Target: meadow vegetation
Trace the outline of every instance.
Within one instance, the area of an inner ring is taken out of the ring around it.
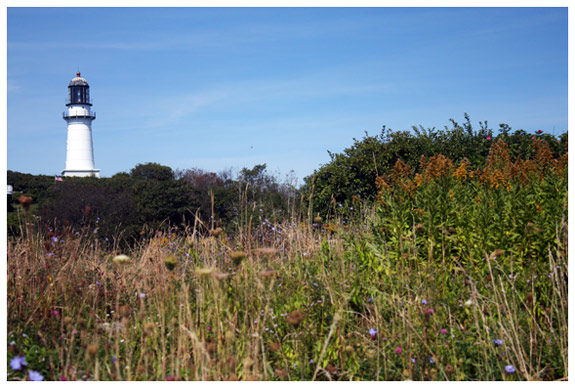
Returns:
[[[567,141],[528,135],[521,145],[527,148],[518,153],[517,141],[504,131],[496,137],[486,133],[486,154],[473,160],[444,153],[421,154],[416,164],[399,157],[373,179],[374,195],[371,201],[356,195],[338,201],[335,191],[330,200],[314,202],[320,186],[317,176],[301,197],[286,195],[291,202],[280,210],[264,206],[259,192],[239,191],[233,221],[214,216],[215,196],[210,194],[208,215],[194,217],[190,223],[174,223],[143,230],[129,245],[95,232],[92,225],[65,223],[43,227],[23,209],[20,230],[8,239],[7,307],[8,380],[314,380],[567,380],[568,372]],[[265,167],[245,171],[244,180],[262,178]],[[77,208],[86,221],[91,214],[85,208]],[[265,180],[258,187],[271,187]]]

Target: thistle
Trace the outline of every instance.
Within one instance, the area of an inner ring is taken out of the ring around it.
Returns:
[[[99,348],[97,344],[90,344],[92,345],[88,345],[86,349],[87,354],[90,358],[94,358],[97,353]]]
[[[18,199],[19,202],[22,207],[26,211],[28,211],[32,202],[32,197],[24,195],[21,195]]]

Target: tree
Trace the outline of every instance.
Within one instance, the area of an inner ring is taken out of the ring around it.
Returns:
[[[144,164],[138,164],[131,170],[130,175],[134,178],[139,179],[161,181],[171,181],[175,179],[174,173],[171,168],[167,166],[163,166],[157,163],[148,163]]]
[[[474,130],[469,117],[466,113],[463,125],[450,118],[452,127],[439,130],[413,126],[412,131],[393,131],[383,127],[381,133],[376,136],[365,135],[361,140],[354,139],[354,144],[340,153],[329,153],[331,161],[319,168],[310,176],[306,177],[302,191],[306,197],[313,197],[314,212],[327,213],[334,202],[349,205],[355,196],[365,200],[374,200],[376,193],[375,178],[383,174],[388,174],[399,159],[410,167],[412,171],[417,171],[422,158],[442,154],[458,165],[465,157],[470,163],[469,169],[475,169],[483,166],[495,137],[487,122],[479,122],[479,130]],[[539,138],[549,143],[555,157],[567,150],[567,136],[563,135],[560,142],[551,135],[544,134],[540,131],[532,136],[520,130],[510,135],[511,127],[505,124],[500,124],[501,135],[509,143],[512,156],[527,159],[532,152],[532,137]]]

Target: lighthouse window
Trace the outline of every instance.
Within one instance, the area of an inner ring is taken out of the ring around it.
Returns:
[[[83,104],[89,104],[89,89],[88,87],[78,86],[72,86],[69,90],[69,103],[72,104],[80,103]]]

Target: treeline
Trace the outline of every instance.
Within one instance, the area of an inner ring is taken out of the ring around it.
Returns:
[[[223,226],[229,234],[241,227],[256,227],[266,219],[277,221],[296,219],[311,224],[318,215],[326,219],[334,215],[349,217],[354,204],[375,202],[378,192],[377,179],[391,173],[398,159],[415,173],[420,172],[425,160],[441,154],[458,166],[464,159],[469,170],[483,169],[493,144],[498,141],[505,142],[511,161],[532,159],[537,151],[537,144],[545,143],[551,158],[557,159],[567,154],[568,144],[567,132],[558,137],[538,131],[534,135],[522,130],[514,130],[506,124],[500,124],[497,135],[485,122],[479,122],[479,129],[473,129],[469,116],[465,113],[462,125],[451,118],[451,126],[440,130],[415,127],[410,131],[394,131],[384,127],[379,135],[355,139],[353,145],[340,153],[330,153],[331,160],[306,178],[303,187],[297,188],[290,182],[283,182],[268,173],[264,164],[242,169],[235,177],[229,172],[213,173],[198,169],[176,170],[155,163],[139,164],[128,173],[119,173],[110,178],[65,178],[61,183],[50,176],[37,176],[8,171],[8,183],[14,186],[14,203],[18,203],[19,194],[32,197],[32,211],[39,219],[41,224],[49,228],[76,227],[89,227],[103,235],[133,238],[165,226],[196,226],[205,231],[213,230]],[[19,225],[13,213],[8,215],[10,233],[18,232]]]
[[[341,205],[348,209],[356,201],[374,201],[378,192],[376,181],[379,176],[390,173],[399,159],[415,172],[419,171],[420,163],[423,157],[428,159],[436,155],[443,155],[459,165],[465,158],[469,163],[469,169],[478,169],[484,166],[493,143],[501,139],[508,145],[511,160],[520,158],[524,160],[530,159],[535,153],[534,140],[539,140],[548,143],[553,158],[558,158],[567,152],[568,142],[567,131],[558,138],[540,131],[530,134],[523,130],[514,130],[507,124],[499,124],[499,132],[496,136],[486,122],[479,122],[480,128],[474,130],[469,117],[466,113],[462,125],[451,118],[451,126],[440,130],[415,127],[410,131],[394,131],[384,127],[378,136],[366,136],[360,140],[354,139],[354,144],[340,153],[330,153],[331,161],[318,169],[311,175],[305,178],[305,184],[302,188],[302,195],[313,198],[313,212],[329,217]]]
[[[205,232],[222,226],[231,233],[243,223],[258,226],[264,213],[268,219],[281,219],[288,216],[288,211],[294,211],[297,205],[297,191],[290,183],[280,181],[267,172],[265,164],[243,169],[234,178],[230,172],[216,173],[195,169],[173,171],[170,167],[155,163],[137,164],[129,173],[119,173],[109,178],[78,178],[66,177],[60,182],[49,176],[37,176],[8,171],[7,180],[14,188],[14,204],[26,197],[32,198],[32,209],[39,226],[46,230],[89,230],[100,236],[131,241],[163,227],[179,226],[183,228],[195,225],[197,229]],[[9,231],[16,234],[19,230],[18,223],[9,224]]]

